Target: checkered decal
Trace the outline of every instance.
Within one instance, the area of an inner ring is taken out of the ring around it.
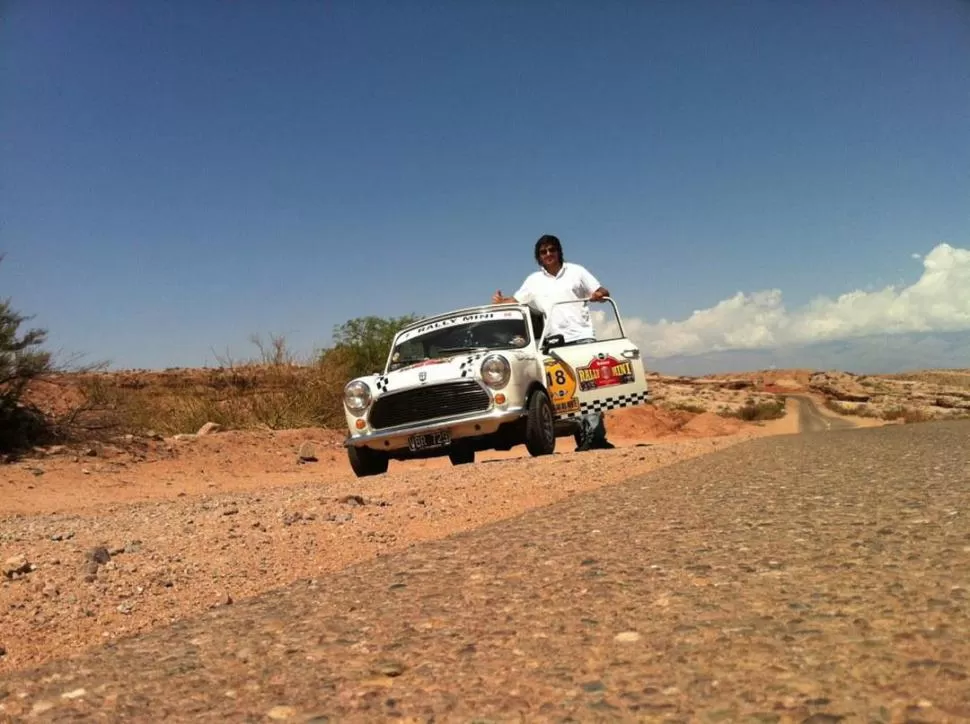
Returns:
[[[473,367],[473,363],[483,358],[484,354],[471,355],[461,362],[459,367],[460,377],[465,378],[471,374]]]
[[[385,375],[381,375],[375,380],[375,385],[379,393],[383,394],[387,390],[388,384],[388,379]]]
[[[579,412],[567,413],[564,417],[570,418],[579,417],[585,414],[596,412],[605,412],[611,410],[629,406],[633,406],[646,403],[649,399],[649,393],[645,391],[641,392],[620,395],[612,397],[608,397],[588,403],[581,403]]]

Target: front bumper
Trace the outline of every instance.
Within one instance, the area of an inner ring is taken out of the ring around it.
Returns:
[[[376,450],[393,451],[408,448],[408,440],[410,436],[444,430],[449,430],[453,441],[463,438],[472,437],[494,433],[504,423],[516,420],[527,414],[527,408],[523,406],[510,406],[473,414],[446,418],[439,418],[418,424],[411,424],[348,437],[343,444],[347,447],[368,447]]]

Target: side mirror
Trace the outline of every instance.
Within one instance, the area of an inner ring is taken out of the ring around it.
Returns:
[[[542,342],[541,350],[545,355],[551,348],[561,346],[565,344],[565,339],[563,334],[555,334],[545,338]]]

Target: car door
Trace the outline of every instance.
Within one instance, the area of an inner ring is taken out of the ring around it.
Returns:
[[[576,417],[591,411],[607,411],[645,403],[649,399],[644,367],[639,348],[626,336],[616,304],[611,298],[603,303],[611,305],[615,318],[602,325],[603,329],[597,332],[597,341],[580,344],[558,344],[548,336],[543,340],[544,360],[547,387],[557,417]],[[560,304],[582,304],[587,302],[580,300]]]

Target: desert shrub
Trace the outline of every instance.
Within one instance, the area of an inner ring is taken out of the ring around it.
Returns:
[[[40,348],[45,340],[46,331],[38,329],[21,330],[21,325],[29,319],[12,308],[11,303],[9,299],[0,301],[0,451],[8,453],[36,444],[51,434],[44,415],[28,404],[21,402],[29,382],[52,371],[51,355]]]
[[[916,423],[929,421],[933,417],[925,411],[917,408],[900,405],[886,408],[882,413],[881,418],[888,421],[901,420],[905,423]]]
[[[782,418],[786,413],[785,400],[765,400],[758,402],[753,400],[749,400],[735,410],[718,413],[726,416],[736,417],[745,421],[762,421]]]
[[[824,402],[824,406],[828,409],[839,414],[857,414],[854,408],[850,408],[836,400],[827,397]]]
[[[699,414],[707,412],[707,407],[696,403],[678,402],[664,406],[668,409],[678,411],[683,411],[695,414]]]

